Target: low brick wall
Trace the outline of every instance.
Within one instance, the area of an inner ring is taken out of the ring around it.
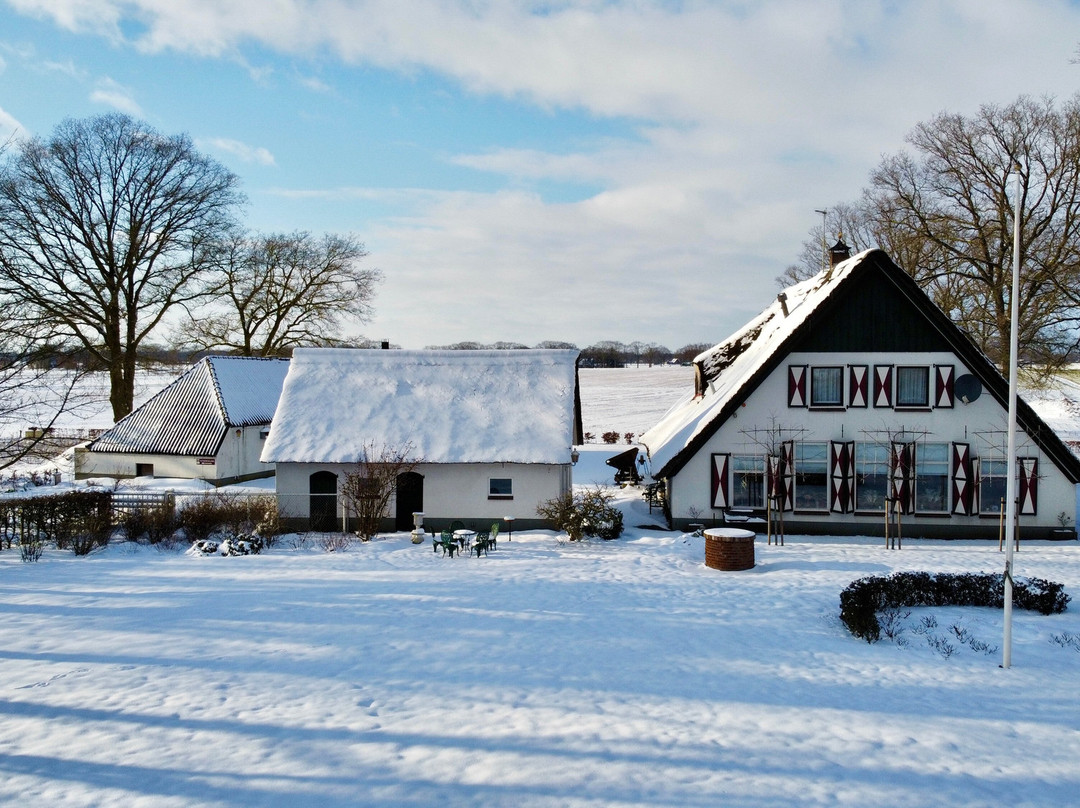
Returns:
[[[754,547],[755,533],[748,530],[729,528],[713,528],[705,531],[705,562],[707,567],[728,571],[749,570],[755,566],[755,556]]]

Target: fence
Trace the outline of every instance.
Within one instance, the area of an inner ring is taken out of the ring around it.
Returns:
[[[111,496],[111,511],[115,522],[121,521],[126,515],[148,511],[166,510],[171,513],[175,512],[175,495],[172,491],[162,492],[128,492],[113,492]]]

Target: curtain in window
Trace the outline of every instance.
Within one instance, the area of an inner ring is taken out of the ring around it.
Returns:
[[[896,400],[897,406],[929,406],[929,389],[928,368],[919,368],[898,368],[896,374]]]

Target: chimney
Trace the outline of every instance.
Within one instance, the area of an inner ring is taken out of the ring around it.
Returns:
[[[842,231],[838,233],[837,242],[829,249],[830,261],[830,268],[833,268],[843,261],[851,257],[851,248],[842,241]]]
[[[787,305],[787,296],[785,292],[781,291],[777,296],[777,300],[778,300],[781,306],[784,317],[788,316],[789,312]]]

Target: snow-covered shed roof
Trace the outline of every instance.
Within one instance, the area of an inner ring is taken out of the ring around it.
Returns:
[[[921,314],[924,329],[938,335],[1004,407],[1008,402],[1008,383],[992,363],[954,323],[929,298],[912,279],[881,250],[871,248],[784,290],[764,311],[723,342],[698,355],[694,361],[696,371],[695,388],[672,407],[659,422],[639,437],[648,450],[653,477],[661,478],[675,474],[718,429],[754,389],[817,327],[826,312],[834,309],[859,278],[876,271],[912,305],[912,311]],[[1032,438],[1074,481],[1080,481],[1080,463],[1060,439],[1022,399],[1018,401],[1018,423]]]
[[[90,444],[89,451],[167,454],[181,456],[211,456],[216,453],[228,428],[270,424],[289,364],[287,359],[211,356],[198,361],[177,379]]]
[[[413,458],[433,463],[502,462],[568,464],[579,417],[575,350],[390,350],[312,348],[295,350],[271,431],[262,454],[262,462],[352,463],[370,446],[400,448],[411,445]]]

